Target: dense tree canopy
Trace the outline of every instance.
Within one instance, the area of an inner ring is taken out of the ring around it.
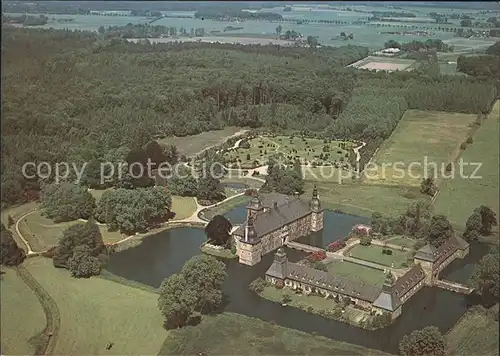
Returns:
[[[18,265],[23,262],[26,256],[24,250],[19,247],[12,236],[12,232],[6,228],[3,223],[1,223],[0,240],[0,265],[11,266]]]
[[[445,339],[437,327],[429,326],[419,330],[415,330],[410,334],[403,337],[399,344],[400,356],[444,356],[446,345]]]
[[[230,237],[231,239],[230,233],[232,226],[231,222],[222,215],[215,215],[205,228],[205,232],[209,241],[213,244],[222,246],[226,246],[230,241]]]
[[[475,271],[471,277],[471,285],[478,290],[478,292],[482,294],[485,302],[493,304],[499,302],[500,294],[500,269],[499,264],[500,256],[498,247],[495,247],[491,252],[484,256],[476,267]]]
[[[436,215],[431,218],[428,229],[427,235],[427,239],[430,244],[436,247],[438,247],[454,233],[452,226],[446,216],[442,215]]]
[[[84,186],[81,186],[70,183],[63,183],[59,184],[49,184],[44,186],[42,190],[42,202],[41,207],[43,215],[47,216],[57,222],[75,220],[80,218],[87,219],[92,215],[96,206],[95,199]]]

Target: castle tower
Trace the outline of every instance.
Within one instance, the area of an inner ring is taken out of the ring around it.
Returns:
[[[318,196],[318,192],[315,184],[313,190],[312,194],[312,198],[309,204],[310,209],[312,213],[311,214],[311,231],[315,231],[313,232],[319,231],[323,229],[323,210]]]
[[[259,198],[256,195],[250,202],[246,209],[247,209],[247,220],[251,215],[254,219],[258,213],[262,212],[264,208]]]
[[[287,256],[283,248],[279,248],[275,255],[274,260],[272,264],[269,268],[266,273],[266,280],[271,283],[275,284],[281,282],[282,286],[287,276],[287,265],[288,261]]]
[[[245,264],[252,266],[260,262],[261,258],[262,250],[262,245],[261,240],[257,233],[255,229],[254,223],[254,219],[253,215],[249,215],[246,222],[245,231],[244,237],[239,240],[238,247],[239,262]]]
[[[382,287],[382,291],[391,294],[396,280],[391,271],[390,270],[386,276],[386,277]]]

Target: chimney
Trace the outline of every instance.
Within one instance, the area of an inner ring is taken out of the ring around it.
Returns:
[[[279,203],[275,202],[273,204],[274,209],[277,209],[278,208],[278,204]]]

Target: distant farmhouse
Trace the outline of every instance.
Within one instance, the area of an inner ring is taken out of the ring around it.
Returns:
[[[312,197],[309,203],[302,200],[298,196],[292,197],[276,193],[266,194],[254,197],[247,207],[247,221],[232,233],[236,243],[239,262],[248,265],[254,265],[260,262],[262,256],[282,246],[287,242],[295,240],[302,236],[306,236],[313,232],[323,230],[323,212],[316,187],[314,187]]]

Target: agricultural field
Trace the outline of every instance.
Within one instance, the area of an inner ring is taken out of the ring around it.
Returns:
[[[254,318],[247,317],[239,314],[224,313],[216,316],[204,317],[200,325],[170,331],[159,353],[161,355],[197,355],[203,352],[209,355],[253,355],[257,354],[276,355],[304,355],[308,354],[321,355],[385,355],[380,351],[367,349],[356,345],[335,341],[325,338],[282,327]]]
[[[221,130],[203,132],[197,135],[192,135],[184,137],[168,137],[158,140],[159,144],[163,146],[170,145],[175,145],[180,153],[189,156],[193,156],[210,147],[223,143],[227,139],[232,136],[244,133],[246,130],[239,127],[226,127]]]
[[[356,245],[351,249],[349,250],[348,255],[352,257],[371,262],[380,264],[386,266],[395,268],[399,268],[408,267],[406,266],[408,259],[412,257],[410,252],[391,249],[392,255],[383,254],[381,250],[385,249],[381,246],[377,246],[373,245],[367,246]]]
[[[46,319],[42,306],[34,292],[28,286],[17,274],[14,269],[6,268],[2,268],[2,273],[0,283],[1,331],[0,335],[1,355],[31,355],[36,351],[30,341],[30,340],[45,329]]]
[[[397,71],[409,71],[415,69],[417,62],[414,60],[397,58],[387,57],[383,57],[369,56],[346,67],[352,67],[358,69],[363,69],[380,71],[381,70],[390,72]]]
[[[194,198],[190,197],[172,196],[172,204],[171,211],[176,214],[173,220],[181,220],[190,217],[196,210],[196,203]]]
[[[448,355],[455,355],[465,356],[474,355],[499,355],[499,341],[498,337],[499,331],[499,326],[498,321],[495,321],[493,317],[483,312],[469,310],[450,331],[446,336],[448,347]]]
[[[107,353],[106,346],[108,342],[114,342],[113,347],[109,352],[116,355],[132,354],[156,354],[168,333],[162,326],[163,320],[157,308],[158,294],[127,286],[98,277],[94,277],[87,279],[78,279],[72,278],[67,270],[54,268],[51,259],[36,257],[27,260],[24,264],[27,269],[50,294],[57,304],[60,314],[60,328],[54,352],[57,355],[65,355],[74,354],[76,349],[82,355],[94,355]]]
[[[52,220],[42,216],[40,210],[36,210],[21,220],[19,224],[19,228],[22,234],[30,244],[34,251],[43,251],[57,244],[64,230],[70,226],[77,223],[84,223],[80,221],[74,221],[58,223],[53,222]],[[125,236],[118,232],[109,232],[106,226],[102,225],[98,225],[105,243],[113,243],[120,240]]]
[[[445,170],[447,163],[454,160],[460,154],[460,144],[465,141],[471,129],[469,125],[476,119],[475,115],[414,110],[407,110],[390,137],[381,145],[372,162],[377,166],[365,171],[363,179],[367,184],[378,184],[419,186],[426,173],[425,164],[427,163],[428,174],[434,171],[440,176],[446,174]]]
[[[420,199],[429,200],[429,196],[425,196],[420,193],[419,187],[397,186],[366,184],[348,184],[350,183],[341,184],[326,182],[318,182],[317,187],[322,206],[326,209],[333,210],[339,210],[345,213],[369,217],[376,211],[388,216],[394,216],[403,213],[410,204]],[[315,183],[307,181],[305,185],[305,196],[311,196],[313,187]]]
[[[323,140],[307,138],[282,136],[273,137],[264,136],[248,140],[249,148],[240,147],[225,153],[225,157],[229,166],[240,167],[246,169],[265,165],[271,155],[281,155],[286,163],[293,163],[294,159],[299,159],[303,165],[311,164],[316,165],[329,165],[336,164],[340,165],[349,160],[349,149],[354,145],[351,143],[346,143],[338,141],[333,141],[326,143]],[[346,149],[339,147],[345,144]]]
[[[352,279],[354,278],[360,282],[376,286],[382,286],[385,279],[385,275],[383,271],[349,262],[343,261],[333,261],[327,264],[328,271],[331,275],[336,276],[344,277]]]
[[[469,145],[461,155],[463,162],[472,162],[481,163],[481,166],[475,175],[482,178],[474,179],[469,179],[476,168],[472,165],[463,167],[464,175],[462,178],[458,175],[451,179],[445,180],[434,203],[434,212],[446,215],[452,223],[463,227],[467,219],[475,208],[482,204],[490,206],[497,214],[500,213],[498,197],[499,181],[498,171],[499,163],[499,137],[500,101],[497,101],[492,112],[479,128],[473,137],[473,143]]]

